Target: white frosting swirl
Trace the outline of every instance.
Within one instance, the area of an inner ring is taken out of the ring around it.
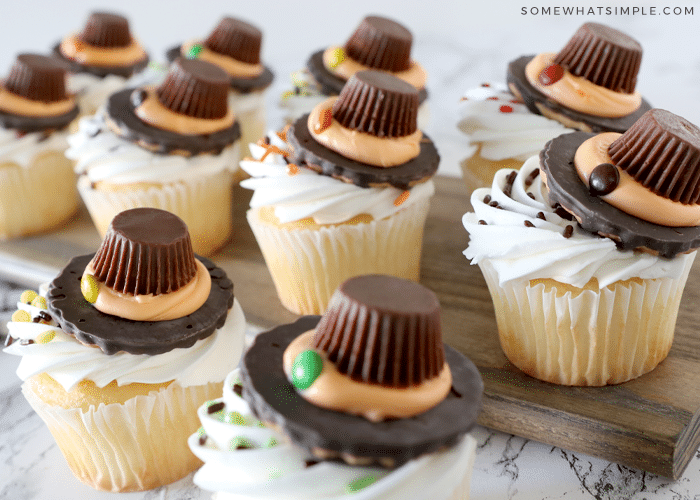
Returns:
[[[223,400],[226,409],[209,415],[208,403],[199,408],[198,414],[203,425],[202,430],[189,438],[188,443],[194,454],[204,462],[204,466],[195,474],[194,482],[203,489],[216,492],[217,500],[253,499],[260,500],[306,500],[351,498],[355,500],[403,500],[410,498],[441,500],[456,498],[454,494],[471,471],[476,442],[468,435],[453,448],[421,457],[391,471],[373,467],[352,466],[335,462],[321,462],[306,468],[305,461],[314,458],[303,450],[289,443],[283,435],[261,424],[253,415],[247,403],[231,389],[238,376],[237,369],[225,379]],[[358,491],[349,494],[345,489],[350,482],[373,475],[378,481]],[[244,438],[255,448],[230,450],[232,439]],[[231,412],[237,412],[245,421],[245,425],[230,423]],[[204,446],[199,443],[202,432],[207,436]],[[271,438],[279,444],[266,448]]]
[[[78,132],[68,137],[70,146],[66,152],[68,158],[76,161],[75,172],[80,175],[86,175],[91,182],[106,181],[113,184],[127,184],[143,182],[165,183],[188,180],[211,175],[224,170],[236,171],[239,158],[239,141],[227,147],[219,155],[205,154],[188,157],[176,154],[157,154],[117,135],[106,125],[103,111],[91,116],[80,119]]]
[[[39,373],[47,373],[68,391],[75,387],[81,380],[92,380],[100,389],[116,379],[119,386],[134,383],[156,384],[174,380],[183,387],[202,385],[223,380],[232,367],[236,365],[242,353],[245,327],[245,317],[238,301],[234,299],[234,303],[223,326],[207,338],[199,340],[190,348],[177,348],[163,354],[153,355],[142,354],[136,355],[122,352],[107,356],[99,347],[85,345],[76,340],[74,336],[64,333],[53,319],[49,324],[13,321],[7,323],[9,335],[15,340],[4,352],[22,357],[16,373],[23,381]],[[28,345],[21,345],[21,339],[37,340],[41,334],[48,331],[56,332],[56,336],[48,343],[35,342]],[[38,315],[42,309],[19,302],[17,308],[28,312],[32,318]],[[45,295],[46,285],[41,288],[40,295]]]
[[[468,137],[473,146],[481,145],[481,155],[484,159],[496,161],[511,158],[522,161],[539,152],[548,141],[564,133],[573,131],[554,120],[532,113],[508,91],[506,86],[496,83],[490,83],[484,86],[468,90],[464,95],[460,106],[461,118],[458,126]]]
[[[63,131],[54,132],[47,137],[41,132],[36,132],[28,133],[20,137],[17,136],[17,131],[13,129],[5,128],[0,127],[0,164],[7,163],[15,163],[24,168],[31,166],[35,157],[40,154],[47,151],[64,151],[68,146],[67,138],[69,133]]]
[[[527,160],[517,174],[510,197],[503,192],[507,175],[514,171],[510,169],[499,170],[494,177],[492,187],[475,190],[470,199],[475,211],[464,215],[462,221],[470,236],[469,247],[463,252],[473,265],[487,260],[498,273],[500,285],[512,280],[524,280],[548,278],[582,288],[591,278],[596,278],[601,289],[614,282],[632,278],[651,279],[667,277],[674,278],[680,277],[687,260],[693,258],[692,254],[680,255],[672,259],[667,259],[640,252],[618,250],[615,243],[609,238],[594,236],[578,227],[577,223],[562,218],[555,214],[548,201],[547,191],[540,174],[528,188],[525,183],[530,173],[539,168],[539,157],[533,156]],[[504,209],[493,207],[484,202],[487,194]],[[569,239],[562,236],[567,225],[573,226],[573,234]],[[547,220],[537,218],[538,212],[542,212]],[[525,227],[525,221],[529,221],[535,227]],[[528,191],[534,195],[534,200],[528,196]],[[480,220],[486,221],[486,225],[479,224]]]
[[[101,106],[105,103],[110,95],[126,87],[127,78],[116,75],[108,75],[103,78],[89,73],[69,73],[67,79],[67,91],[71,94],[75,94],[78,101],[79,108],[82,115],[92,114]]]
[[[267,149],[256,144],[250,144],[250,150],[254,160],[241,160],[241,168],[253,177],[241,182],[241,186],[254,190],[250,205],[253,209],[264,206],[274,206],[274,215],[283,223],[299,220],[310,217],[318,224],[328,224],[341,223],[361,214],[369,214],[376,220],[387,217],[412,204],[431,197],[434,192],[434,185],[431,180],[419,184],[411,188],[405,201],[397,205],[395,201],[403,194],[403,190],[393,187],[381,187],[363,188],[299,166],[297,173],[290,175],[283,154],[271,153],[260,161]],[[289,145],[273,132],[267,134],[272,145],[283,151],[289,150]]]

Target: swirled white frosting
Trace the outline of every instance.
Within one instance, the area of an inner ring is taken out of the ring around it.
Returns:
[[[508,91],[506,86],[496,83],[489,83],[483,86],[468,90],[464,95],[460,108],[461,119],[458,126],[467,135],[472,146],[481,145],[480,155],[485,159],[497,161],[511,158],[522,161],[539,152],[546,142],[564,133],[573,131],[554,120],[532,113]]]
[[[234,303],[223,326],[207,338],[199,340],[190,348],[177,348],[163,354],[153,355],[142,354],[136,355],[124,352],[108,355],[97,347],[84,345],[68,334],[62,331],[53,320],[48,324],[14,321],[7,322],[9,335],[15,340],[4,352],[22,357],[16,373],[23,380],[45,372],[70,392],[81,380],[92,380],[100,389],[114,380],[120,385],[139,383],[156,384],[174,380],[183,387],[193,386],[222,381],[237,363],[242,353],[245,327],[245,318],[238,301],[234,299]],[[43,310],[18,301],[17,308],[28,312],[33,319]],[[54,339],[46,343],[37,342],[40,336],[47,331],[55,332]],[[21,339],[31,339],[34,343],[22,346]],[[45,294],[46,286],[42,286],[40,293]]]
[[[218,500],[254,499],[259,500],[304,500],[352,498],[356,500],[404,500],[408,498],[442,500],[452,499],[455,492],[470,473],[476,444],[472,437],[466,436],[453,448],[418,458],[392,471],[371,467],[352,466],[334,462],[322,462],[306,467],[306,461],[314,458],[307,452],[289,443],[282,434],[262,425],[253,415],[247,403],[231,389],[238,376],[237,369],[226,378],[223,398],[201,406],[198,412],[203,428],[189,438],[188,443],[194,454],[204,462],[204,466],[195,474],[194,483],[206,490],[217,492],[215,496]],[[350,494],[346,489],[351,482],[370,476],[376,477],[376,482]],[[222,401],[226,404],[224,409],[214,413],[208,413],[208,405]],[[234,444],[242,437],[253,447],[249,449],[236,449]],[[207,435],[203,445],[199,439]],[[271,438],[276,444],[269,447]],[[232,418],[233,412],[237,412],[236,419]]]
[[[60,131],[52,133],[46,138],[42,132],[34,132],[18,137],[16,130],[0,127],[0,164],[5,163],[15,163],[25,168],[29,167],[37,155],[47,151],[64,151],[68,146],[67,138],[69,134],[65,131]]]
[[[67,91],[76,96],[80,110],[83,115],[93,113],[106,102],[107,98],[112,94],[126,87],[127,78],[116,75],[108,75],[103,78],[97,76],[89,73],[69,73],[67,79]]]
[[[117,135],[106,125],[103,112],[99,112],[92,116],[82,118],[79,123],[79,131],[68,137],[69,147],[65,153],[68,158],[76,161],[75,172],[80,175],[86,175],[91,182],[106,181],[113,184],[127,184],[143,182],[165,183],[195,179],[201,176],[207,176],[225,170],[236,171],[239,158],[239,140],[227,147],[218,155],[204,154],[187,157],[176,154],[157,154]]]
[[[548,200],[547,190],[539,174],[528,188],[525,182],[531,172],[539,168],[539,157],[532,156],[517,173],[510,197],[505,194],[506,176],[515,170],[507,169],[499,170],[496,174],[491,188],[476,189],[472,194],[471,201],[474,211],[464,215],[462,221],[470,236],[469,247],[463,252],[473,265],[487,260],[498,273],[500,285],[512,280],[548,278],[582,288],[591,278],[596,278],[600,289],[619,280],[634,278],[649,279],[668,277],[679,278],[687,260],[694,258],[693,254],[680,255],[672,259],[667,259],[640,252],[618,250],[612,239],[595,236],[579,228],[576,222],[563,219],[554,213]],[[487,194],[504,209],[495,208],[483,201]],[[573,234],[569,239],[562,236],[567,225],[573,226]],[[543,212],[546,221],[536,217],[539,212]],[[525,227],[525,221],[529,221],[535,227]],[[480,219],[487,224],[479,224]],[[535,198],[528,197],[528,192]]]
[[[405,191],[394,187],[379,187],[363,188],[301,167],[292,175],[282,154],[270,153],[260,162],[267,149],[256,144],[250,144],[250,150],[254,159],[241,161],[241,168],[253,177],[241,182],[241,186],[255,191],[249,205],[253,208],[265,206],[273,206],[275,216],[283,223],[299,220],[310,217],[318,224],[328,224],[341,223],[361,214],[369,214],[376,220],[387,217],[412,204],[431,197],[434,192],[434,185],[431,180],[416,185],[408,191],[408,197],[401,203],[394,203]],[[270,144],[285,152],[290,147],[276,133],[270,132],[268,136]]]

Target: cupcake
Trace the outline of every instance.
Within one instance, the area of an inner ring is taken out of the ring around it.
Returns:
[[[254,190],[247,217],[271,274],[281,301],[286,308],[298,314],[323,313],[333,292],[345,279],[362,274],[383,273],[417,281],[419,277],[423,229],[434,186],[431,179],[438,167],[439,156],[433,142],[417,128],[418,91],[409,84],[384,72],[362,71],[351,77],[338,98],[330,98],[279,134],[272,133],[251,147],[253,158],[241,162],[241,167],[253,177],[242,182],[241,186]]]
[[[81,32],[69,34],[54,46],[52,55],[68,65],[70,72],[68,83],[69,91],[77,95],[82,115],[93,115],[99,107],[105,103],[109,95],[124,88],[128,79],[148,66],[149,57],[138,41],[132,37],[127,18],[117,14],[104,12],[93,12],[88,18]]]
[[[468,499],[476,442],[468,433],[476,421],[484,385],[474,364],[441,341],[439,302],[433,293],[416,283],[388,276],[374,275],[354,278],[340,285],[324,317],[309,316],[259,335],[244,357],[242,368],[226,378],[223,398],[208,402],[198,410],[203,427],[188,440],[191,448],[205,463],[193,479],[200,488],[216,492],[216,498],[280,498],[291,499],[352,498],[398,500],[409,498]]]
[[[78,209],[79,199],[76,189],[72,162],[65,158],[64,152],[67,147],[68,125],[78,116],[78,108],[74,98],[66,92],[66,73],[64,68],[53,59],[42,55],[25,53],[18,55],[6,79],[0,82],[0,240],[22,237],[55,229],[67,222]]]
[[[469,156],[461,164],[464,179],[470,189],[489,186],[496,171],[502,168],[519,168],[526,159],[540,151],[546,142],[561,134],[579,130],[589,132],[625,132],[650,106],[635,89],[642,53],[641,45],[628,35],[602,24],[588,23],[582,25],[560,52],[523,56],[509,63],[507,74],[507,87],[497,83],[486,83],[465,93],[461,106],[462,118],[458,126],[469,137],[470,145]]]
[[[24,292],[8,326],[10,343],[5,352],[23,357],[17,370],[26,399],[46,423],[76,478],[97,489],[118,492],[145,490],[174,482],[192,472],[201,464],[187,448],[187,437],[198,428],[197,407],[220,394],[224,378],[237,364],[242,351],[245,320],[226,273],[210,261],[194,255],[184,221],[165,211],[148,208],[128,210],[115,217],[97,254],[75,257],[40,295],[30,291]]]
[[[700,216],[699,199],[700,128],[667,111],[652,108],[624,133],[609,132],[598,134],[579,132],[562,135],[548,142],[539,157],[530,157],[519,171],[506,169],[496,173],[492,187],[475,190],[470,199],[475,213],[467,213],[462,220],[471,237],[465,255],[482,270],[493,300],[501,345],[508,359],[525,373],[542,380],[563,385],[598,386],[626,382],[652,370],[667,356],[673,339],[676,318],[685,282],[700,242]]]
[[[232,231],[232,187],[239,160],[240,127],[227,103],[229,77],[223,70],[205,61],[178,59],[171,67],[161,86],[125,89],[110,96],[104,111],[81,120],[78,132],[69,137],[70,147],[65,154],[76,162],[79,191],[100,234],[104,235],[112,218],[121,211],[138,207],[150,207],[164,209],[181,217],[189,227],[194,251],[204,255],[211,255],[228,241]]]
[[[358,71],[371,70],[386,72],[409,83],[418,90],[420,103],[419,124],[426,126],[428,119],[426,83],[427,76],[423,67],[411,58],[411,52],[413,37],[408,29],[394,20],[379,16],[366,16],[343,46],[333,45],[312,54],[307,61],[306,68],[292,74],[293,89],[283,93],[281,105],[288,110],[286,118],[290,123],[309,112],[318,104],[330,97],[339,95],[347,81]]]
[[[225,70],[230,77],[230,87],[228,103],[241,127],[242,141],[242,156],[248,156],[247,144],[254,142],[266,132],[265,91],[273,81],[273,74],[270,69],[262,64],[260,57],[262,42],[262,32],[256,27],[244,21],[231,17],[223,17],[219,23],[205,39],[193,39],[169,50],[166,55],[168,60],[172,62],[179,57],[200,59],[216,65]]]

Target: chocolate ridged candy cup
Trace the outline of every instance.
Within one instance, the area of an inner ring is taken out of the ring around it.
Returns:
[[[375,71],[361,71],[353,75],[343,89],[334,104],[332,112],[334,118],[344,127],[373,135],[379,137],[400,137],[409,135],[417,130],[417,118],[419,102],[418,91],[411,85],[387,73]]]
[[[624,170],[638,182],[660,196],[686,204],[697,204],[700,200],[700,128],[681,117],[662,109],[652,109],[646,113],[626,132],[610,144],[608,152],[616,166]]]
[[[55,102],[67,99],[65,83],[66,68],[55,59],[43,55],[26,53],[18,55],[4,84],[5,89],[14,94],[34,101]]]
[[[434,293],[421,285],[411,281],[384,275],[366,275],[350,279],[341,284],[332,297],[327,310],[317,326],[313,341],[314,347],[324,353],[340,372],[360,382],[399,388],[420,384],[439,375],[444,366],[445,357],[441,334],[440,305]]]
[[[209,119],[216,119],[224,117],[227,112],[227,100],[229,85],[229,77],[226,72],[217,66],[201,60],[179,58],[173,62],[165,79],[157,90],[158,98],[163,105],[174,112],[196,118]]]
[[[597,23],[586,23],[580,27],[567,44],[554,58],[554,62],[568,69],[572,74],[585,78],[593,83],[617,92],[630,93],[634,92],[642,56],[642,49],[640,44],[633,38],[613,28]]]
[[[254,26],[248,23],[238,19],[230,17],[224,17],[203,43],[205,47],[215,52],[249,64],[258,64],[260,61],[260,55],[262,40],[262,34],[260,30]]]
[[[400,24],[390,19],[377,16],[366,16],[356,30],[347,41],[344,47],[345,51],[350,58],[370,68],[394,72],[407,70],[410,66],[410,55],[412,43],[412,35],[410,31]]]
[[[167,211],[151,208],[137,208],[122,212],[115,216],[93,261],[94,275],[98,280],[117,292],[132,295],[162,294],[178,290],[191,281],[197,271],[194,255],[187,226],[179,217]]]
[[[117,14],[105,12],[94,12],[89,17],[82,31],[79,35],[80,40],[92,46],[103,48],[114,48],[127,46],[131,43],[132,39],[129,28],[128,20],[123,16]]]

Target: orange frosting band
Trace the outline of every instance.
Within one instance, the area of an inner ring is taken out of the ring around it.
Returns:
[[[309,115],[307,125],[310,133],[317,142],[347,158],[378,167],[390,167],[400,165],[420,155],[420,142],[422,138],[422,132],[418,130],[408,136],[393,138],[383,138],[343,127],[337,120],[333,119],[329,125],[322,115],[332,108],[337,97],[332,97],[314,107]]]
[[[0,87],[0,110],[13,114],[24,116],[37,117],[57,116],[70,112],[75,106],[75,102],[73,98],[69,98],[61,101],[51,102],[35,101],[12,93]]]
[[[103,283],[98,281],[98,292],[97,301],[93,304],[95,308],[104,313],[136,321],[164,321],[183,317],[197,310],[208,298],[211,287],[211,277],[208,270],[199,260],[195,259],[197,270],[196,274],[188,284],[173,292],[156,295],[131,295],[118,292],[108,287]],[[86,268],[83,275],[95,273],[91,262]]]
[[[323,58],[324,66],[332,73],[346,80],[353,76],[356,72],[366,70],[376,70],[375,68],[371,68],[360,63],[346,56],[343,61],[334,68],[331,66],[334,59],[334,51],[343,48],[338,46],[331,46],[326,49],[323,54]],[[398,72],[387,72],[392,75],[410,84],[419,90],[424,89],[427,79],[427,74],[424,68],[418,62],[411,60],[409,64],[409,69]]]
[[[147,93],[147,97],[143,101],[135,110],[136,115],[142,120],[155,127],[185,135],[195,135],[210,134],[222,130],[231,126],[234,122],[235,117],[232,108],[228,107],[226,115],[222,118],[216,119],[205,119],[192,117],[174,112],[164,106],[157,97],[155,87],[148,87],[144,89]]]
[[[553,63],[554,53],[544,53],[535,56],[526,66],[525,71],[528,82],[548,97],[560,104],[577,111],[595,116],[616,118],[631,114],[640,107],[642,100],[641,94],[637,91],[631,94],[616,92],[595,84],[584,78],[573,75],[568,70],[564,70],[564,75],[561,79],[550,85],[544,85],[538,81],[540,72]]]
[[[200,45],[201,49],[198,53],[197,58],[213,64],[221,68],[231,76],[237,78],[254,78],[258,76],[263,72],[264,68],[262,64],[252,64],[243,62],[230,57],[215,52],[202,45],[199,41],[193,40],[182,44],[181,49],[181,53],[183,57],[187,57],[190,50],[194,45]]]
[[[339,372],[333,363],[328,360],[323,353],[319,353],[323,359],[323,368],[320,375],[308,389],[299,392],[306,400],[317,406],[333,410],[361,416],[373,422],[377,422],[390,418],[406,418],[423,413],[440,403],[447,395],[451,389],[452,379],[450,368],[446,362],[438,376],[426,381],[419,385],[406,388],[396,388],[358,382]],[[284,371],[290,381],[293,363],[298,354],[306,350],[312,349],[312,337],[316,331],[310,330],[297,337],[286,349],[283,357]]]
[[[77,34],[73,34],[68,36],[62,40],[60,47],[61,53],[66,57],[84,65],[104,67],[117,66],[129,66],[146,57],[146,53],[138,41],[132,39],[131,43],[125,47],[107,48],[96,47],[88,44],[80,40]]]
[[[700,226],[700,205],[689,205],[676,202],[658,195],[634,180],[627,172],[619,168],[620,180],[619,185],[610,193],[600,197],[607,203],[637,218],[660,225],[672,227]],[[609,163],[614,164],[607,151],[610,144],[622,134],[613,132],[607,132],[595,136],[587,140],[577,149],[574,159],[575,167],[580,178],[588,187],[590,174],[596,166],[602,163]]]

